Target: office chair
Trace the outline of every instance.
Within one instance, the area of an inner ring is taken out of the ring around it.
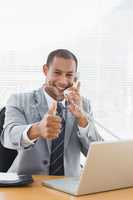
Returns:
[[[0,141],[0,172],[5,172],[9,169],[17,154],[17,151],[15,150],[10,149],[3,147],[3,146]],[[1,110],[0,108],[0,137],[3,129],[3,127],[5,116],[5,112],[6,108],[4,106]]]

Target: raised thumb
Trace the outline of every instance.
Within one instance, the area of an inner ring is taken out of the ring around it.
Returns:
[[[57,106],[57,102],[56,101],[52,101],[52,105],[51,103],[50,107],[48,111],[48,114],[55,115],[56,115]]]

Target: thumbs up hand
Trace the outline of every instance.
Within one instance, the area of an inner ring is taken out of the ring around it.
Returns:
[[[40,136],[44,138],[45,139],[54,139],[58,137],[60,132],[61,126],[61,119],[60,117],[56,115],[57,102],[55,101],[53,101],[46,115],[44,115],[43,119],[39,122],[39,126],[38,124]]]

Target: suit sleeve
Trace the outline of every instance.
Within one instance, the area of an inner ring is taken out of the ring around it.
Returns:
[[[81,145],[81,149],[82,153],[86,156],[88,151],[90,142],[97,141],[103,141],[102,137],[100,135],[97,131],[94,124],[93,115],[90,103],[88,99],[84,99],[83,97],[83,108],[86,113],[88,117],[89,123],[87,127],[88,128],[82,128],[82,129],[78,127],[77,130],[78,137]]]
[[[19,150],[17,149],[24,148],[25,146],[21,144],[21,141],[23,133],[25,130],[29,125],[26,120],[22,106],[24,103],[25,105],[24,98],[18,98],[20,97],[16,94],[15,94],[11,96],[7,102],[5,116],[5,120],[2,134],[1,139],[2,144],[7,148],[14,149]]]

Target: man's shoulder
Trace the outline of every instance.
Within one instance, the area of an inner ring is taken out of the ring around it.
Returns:
[[[20,99],[29,98],[33,96],[34,92],[35,91],[27,91],[29,92],[24,92],[14,93],[10,95],[9,99]]]
[[[34,90],[26,92],[21,92],[12,94],[9,98],[7,102],[7,105],[19,103],[20,104],[28,104],[26,103],[34,101],[38,93],[40,93],[40,87],[38,90]]]

